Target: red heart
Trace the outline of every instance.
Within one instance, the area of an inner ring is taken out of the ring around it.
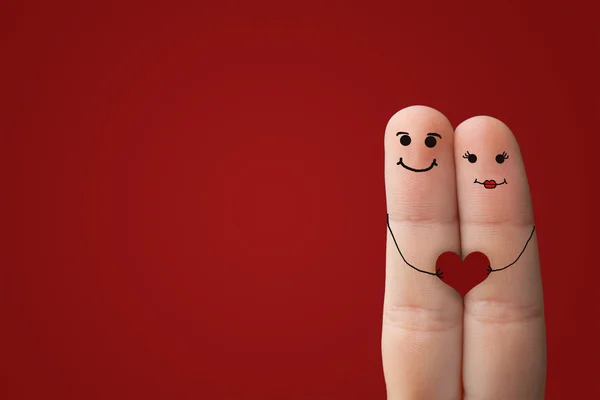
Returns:
[[[463,297],[474,287],[487,278],[488,274],[487,269],[490,264],[486,255],[480,252],[474,252],[469,254],[463,261],[458,254],[449,251],[444,253],[439,256],[436,262],[436,269],[443,271],[443,277],[442,281],[453,288]]]

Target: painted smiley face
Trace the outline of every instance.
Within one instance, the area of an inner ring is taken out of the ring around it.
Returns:
[[[432,169],[436,166],[438,166],[436,158],[434,158],[429,166],[425,168],[421,169],[412,167],[404,163],[403,159],[401,156],[397,164],[410,171],[415,172],[426,172]],[[435,147],[438,139],[442,139],[441,135],[435,132],[427,133],[424,143],[426,147],[431,148]],[[400,138],[400,144],[405,147],[410,145],[413,142],[408,132],[401,131],[396,133],[396,136]]]
[[[498,182],[493,179],[486,179],[481,181],[476,177],[473,183],[482,185],[486,189],[494,189],[501,185],[508,184],[505,177],[502,182]],[[509,157],[509,156],[506,152],[502,152],[495,157],[495,161],[499,164],[503,164]],[[468,150],[462,157],[466,159],[472,164],[476,163],[478,159],[476,155],[470,153]]]

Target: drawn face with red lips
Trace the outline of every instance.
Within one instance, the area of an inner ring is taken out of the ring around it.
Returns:
[[[500,182],[493,179],[488,179],[480,180],[476,177],[473,183],[482,185],[486,189],[494,189],[499,186],[507,184],[506,177]],[[498,164],[503,164],[505,160],[509,159],[509,155],[505,152],[503,152],[495,156],[495,162]],[[472,164],[476,163],[478,159],[476,155],[471,153],[467,151],[462,157],[466,159]]]

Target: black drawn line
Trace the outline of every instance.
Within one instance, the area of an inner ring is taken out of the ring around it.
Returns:
[[[425,271],[418,268],[414,266],[407,261],[399,248],[398,244],[396,240],[390,225],[389,218],[389,214],[387,214],[387,225],[395,245],[403,261],[410,267],[416,270],[416,271],[430,275],[433,275],[438,277],[443,280],[443,272],[438,268],[435,273],[433,272]]]
[[[435,158],[432,163],[429,167],[428,167],[424,169],[417,169],[410,167],[403,163],[403,159],[401,157],[397,163],[397,165],[400,165],[408,170],[415,172],[425,172],[431,170],[433,167],[438,166],[437,161]]]
[[[531,233],[524,247],[516,259],[511,263],[502,268],[494,269],[491,268],[491,264],[489,267],[488,265],[487,271],[489,275],[492,272],[496,272],[504,270],[516,263],[520,258],[525,251],[530,241],[534,234],[535,230],[535,225],[534,225]]]

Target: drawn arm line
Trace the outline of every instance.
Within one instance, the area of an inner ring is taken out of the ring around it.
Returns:
[[[392,238],[397,249],[403,261],[409,266],[419,272],[431,275],[438,276],[441,274],[432,272],[422,270],[414,266],[407,261],[399,248],[398,244],[395,237],[390,225],[389,218],[389,214],[387,214],[387,225]]]
[[[496,269],[492,269],[490,265],[488,268],[489,268],[489,272],[495,272],[503,270],[511,266],[517,262],[525,251],[528,245],[534,234],[535,230],[535,225],[534,225],[531,233],[524,247],[516,259],[511,263],[502,268]]]

